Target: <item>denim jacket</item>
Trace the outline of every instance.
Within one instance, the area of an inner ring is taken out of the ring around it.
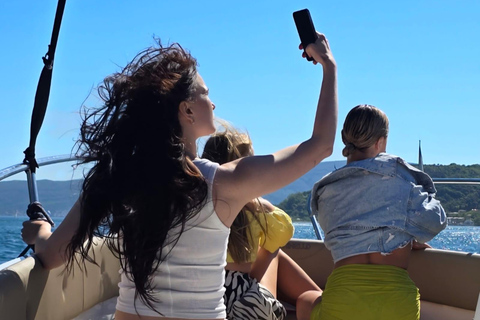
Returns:
[[[389,254],[394,250],[405,246],[414,239],[422,243],[429,241],[447,226],[447,220],[445,212],[439,201],[434,198],[436,191],[432,180],[427,174],[413,167],[397,156],[381,153],[376,157],[350,163],[343,167],[328,174],[315,184],[312,191],[311,203],[312,213],[318,215],[318,220],[325,234],[325,245],[331,252],[335,262],[348,257],[366,253],[379,252],[383,254]]]

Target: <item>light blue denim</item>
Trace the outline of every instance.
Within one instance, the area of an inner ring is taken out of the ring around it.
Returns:
[[[331,252],[335,262],[354,255],[376,252],[388,254],[394,250],[405,246],[414,239],[422,243],[429,241],[447,226],[447,218],[445,212],[439,201],[434,198],[436,191],[432,180],[427,174],[410,165],[397,156],[381,153],[377,157],[351,163],[328,174],[315,184],[312,190],[311,204],[312,214],[316,214],[319,222],[325,234],[325,245]]]

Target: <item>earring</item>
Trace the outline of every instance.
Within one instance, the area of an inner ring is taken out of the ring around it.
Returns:
[[[192,125],[195,124],[195,119],[192,117],[190,120],[190,121]]]

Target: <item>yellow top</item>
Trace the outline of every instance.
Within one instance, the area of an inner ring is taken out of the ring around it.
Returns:
[[[254,217],[252,211],[246,210],[247,215],[250,225],[250,230],[249,241],[253,248],[262,247],[272,253],[279,249],[281,247],[285,246],[292,237],[294,233],[294,227],[291,219],[289,215],[279,208],[275,207],[274,211],[265,213],[261,212],[256,213],[258,216],[259,220],[267,234],[263,231],[258,221]],[[254,249],[251,254],[248,262],[255,262],[258,251]],[[229,252],[227,254],[227,263],[231,263],[234,262]]]

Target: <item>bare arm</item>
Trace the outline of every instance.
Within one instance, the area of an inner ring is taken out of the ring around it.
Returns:
[[[327,41],[323,35],[319,34],[317,41],[307,47],[308,54],[321,64],[323,68],[323,80],[312,134],[311,138],[297,145],[292,146],[267,156],[255,156],[244,158],[222,165],[217,171],[214,183],[214,199],[216,199],[215,208],[218,215],[225,225],[230,226],[243,205],[252,199],[274,191],[294,181],[310,170],[332,153],[337,121],[337,99],[336,64]]]
[[[276,292],[278,272],[278,260],[279,259],[275,260],[280,250],[278,250],[272,253],[267,250],[263,248],[259,248],[257,255],[257,259],[253,262],[252,267],[249,273],[250,277],[255,278],[259,282],[266,286],[276,297]]]
[[[66,261],[65,250],[79,224],[80,216],[80,204],[78,200],[76,202],[62,222],[52,234],[51,227],[47,222],[40,220],[26,221],[23,223],[22,236],[24,241],[28,244],[35,244],[35,255],[39,258],[46,269],[52,269],[63,265]]]

